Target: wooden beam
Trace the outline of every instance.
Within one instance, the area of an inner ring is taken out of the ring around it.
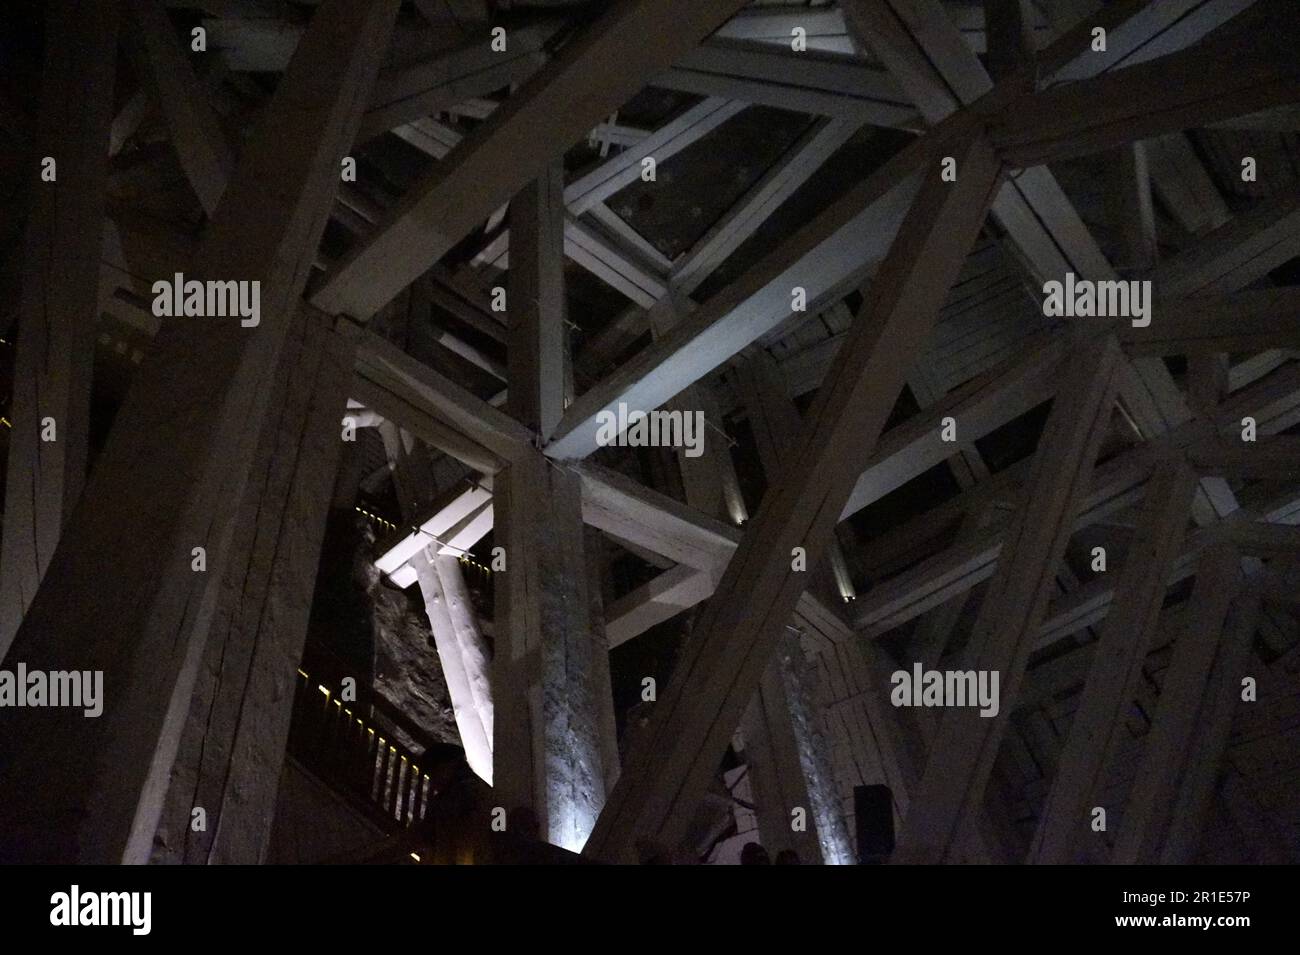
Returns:
[[[957,543],[876,586],[858,599],[853,624],[863,635],[873,636],[892,630],[955,595],[968,590],[991,576],[1006,533],[1005,524],[994,524],[969,540]],[[1151,467],[1145,451],[1136,457],[1123,455],[1099,469],[1075,527],[1076,531],[1125,510],[1140,499],[1140,489]],[[1099,579],[1075,592],[1054,602],[1039,634],[1038,647],[1046,646],[1102,619],[1108,613],[1113,590],[1104,579]],[[1289,521],[1295,508],[1283,506],[1293,497],[1286,492],[1264,509],[1263,517],[1270,521]],[[1166,583],[1172,583],[1189,576],[1196,553],[1210,538],[1202,536],[1194,549],[1181,555],[1177,571]],[[1235,522],[1244,522],[1251,514],[1241,509],[1228,517]],[[1256,546],[1264,546],[1267,540],[1259,540]]]
[[[1146,488],[1141,521],[1118,578],[1111,610],[1103,628],[1051,789],[1043,806],[1027,862],[1042,864],[1062,864],[1072,862],[1090,821],[1090,808],[1101,793],[1109,758],[1114,753],[1118,734],[1126,732],[1124,722],[1157,622],[1166,591],[1166,580],[1180,551],[1187,526],[1196,479],[1188,465],[1176,459],[1159,466]]]
[[[205,864],[261,864],[266,861],[290,722],[295,676],[304,648],[329,504],[341,449],[337,422],[345,411],[355,337],[351,329],[333,330],[330,319],[308,308],[296,315],[281,361],[273,413],[264,427],[254,469],[240,503],[229,559],[195,687],[183,717],[184,727],[154,842],[153,862]],[[194,807],[204,807],[208,825],[201,833],[192,829]]]
[[[849,29],[884,62],[931,124],[983,98],[995,87],[991,79],[937,0],[849,0],[842,6]],[[1012,236],[1039,281],[1070,271],[1109,278],[1113,270],[1049,171],[1035,169],[1006,182],[991,211]],[[1075,53],[1081,45],[1078,36],[1068,35],[1043,53],[1039,68]],[[1022,88],[1026,81],[1024,69],[1001,84],[1001,95]]]
[[[805,585],[791,565],[792,547],[803,546],[812,565],[823,553],[843,503],[902,386],[905,369],[927,339],[940,305],[976,237],[1001,171],[979,135],[969,135],[957,144],[958,182],[941,182],[937,164],[927,170],[924,184],[863,304],[854,329],[811,416],[816,421],[749,527],[716,592],[702,616],[678,672],[656,710],[649,733],[636,744],[585,851],[599,857],[628,858],[635,837],[646,836],[673,843],[680,839],[755,688]],[[716,673],[733,674],[731,683],[719,686]]]
[[[661,162],[687,148],[743,111],[745,105],[710,96],[664,125],[634,147],[624,151],[582,174],[565,187],[565,203],[574,216],[583,214],[640,178],[642,159],[652,157]]]
[[[953,444],[941,439],[943,417],[953,417],[959,424],[961,441],[972,442],[1050,398],[1055,391],[1067,351],[1058,339],[1030,349],[951,392],[930,408],[886,432],[843,509],[841,520],[848,517],[953,455]]]
[[[1243,593],[1230,608],[1224,624],[1224,632],[1195,722],[1196,727],[1188,761],[1181,779],[1159,859],[1163,865],[1188,865],[1195,861],[1209,807],[1221,770],[1242,688],[1242,678],[1252,657],[1252,645],[1261,610],[1258,599]]]
[[[1291,104],[1300,99],[1300,69],[1290,52],[1296,24],[1296,11],[1287,4],[1261,0],[1219,35],[1213,35],[1188,49],[1099,76],[1028,94],[1020,104],[1000,117],[992,134],[996,145],[1008,163],[1021,168],[1092,154],[1112,147],[1254,112],[1268,107]]]
[[[695,595],[707,584],[711,593],[743,537],[739,528],[707,516],[675,500],[636,483],[618,473],[587,462],[571,466],[582,482],[583,520],[625,545],[631,544],[701,571],[705,576],[685,585],[685,572],[661,580],[661,591]],[[851,640],[854,633],[844,621],[807,591],[799,597],[794,624],[803,631],[808,644],[823,647]],[[654,599],[655,586],[651,585],[641,592],[649,599]],[[625,603],[618,609],[630,618],[635,611]]]
[[[585,551],[581,484],[578,476],[548,460],[530,443],[495,477],[493,508],[495,539],[504,550],[506,568],[495,575],[493,683],[497,694],[493,749],[493,784],[507,809],[531,808],[547,840],[575,852],[582,848],[604,801],[606,779],[614,775],[606,761],[618,755],[606,739],[613,724],[607,641],[602,626],[590,616],[594,605],[587,592],[590,567]],[[506,409],[532,433],[549,434],[563,411],[569,370],[564,325],[565,295],[562,246],[564,223],[563,166],[557,158],[511,202],[516,261],[511,270],[508,351],[511,379]]]
[[[617,411],[619,403],[633,409],[649,410],[659,406],[792,315],[792,288],[805,288],[809,308],[839,289],[885,251],[889,223],[899,220],[910,199],[918,171],[935,163],[961,127],[955,124],[917,141],[890,159],[868,179],[771,252],[761,262],[600,383],[578,398],[566,413],[554,439],[546,446],[546,454],[560,459],[584,457],[594,451],[601,412]]]
[[[1098,73],[1137,64],[1189,47],[1252,5],[1256,0],[1166,0],[1160,3],[1150,3],[1145,0],[1131,0],[1119,18],[1111,18],[1114,12],[1098,0],[1060,0],[1056,26],[1062,31],[1069,27],[1090,29],[1098,24],[1106,29],[1106,48],[1103,52],[1090,49],[1085,53],[1044,73],[1048,85],[1083,79]]]
[[[556,32],[557,24],[552,20],[511,28],[507,35],[507,50],[500,52],[492,49],[493,38],[485,32],[466,42],[429,60],[382,71],[376,82],[374,94],[362,120],[357,142],[365,142],[403,125],[443,111],[457,104],[526,81],[547,62],[543,44]]]
[[[136,375],[86,492],[50,565],[57,571],[38,592],[12,650],[33,665],[101,670],[110,675],[105,691],[114,702],[99,719],[82,722],[48,709],[7,709],[0,714],[10,772],[0,783],[5,858],[110,863],[146,861],[183,725],[175,718],[189,703],[234,525],[231,496],[241,493],[252,466],[282,346],[329,213],[342,156],[353,140],[360,109],[382,59],[398,5],[397,0],[328,0],[317,11],[214,216],[192,271],[203,280],[259,282],[261,315],[254,331],[227,317],[166,322]],[[37,808],[16,790],[32,786],[46,795]],[[206,571],[196,573],[194,547],[206,548]],[[68,758],[49,760],[51,746]]]
[[[1117,264],[1121,267],[1144,272],[1154,267],[1157,250],[1156,222],[1152,197],[1152,185],[1145,143],[1135,142],[1116,149],[1109,155],[1112,161],[1107,164],[1109,183],[1107,197],[1111,219],[1121,239],[1122,259]]]
[[[1242,478],[1286,481],[1300,473],[1300,436],[1278,435],[1258,443],[1230,442],[1220,439],[1203,442],[1187,449],[1190,463],[1199,473]]]
[[[494,789],[508,811],[525,806],[534,810],[546,840],[575,852],[582,848],[605,800],[606,759],[609,754],[602,735],[612,720],[600,710],[613,707],[607,668],[598,663],[608,652],[603,631],[591,623],[579,479],[536,454],[518,459],[497,476],[494,491],[495,539],[506,551],[506,571],[494,574],[496,601],[492,677],[496,702],[493,760]]]
[[[605,630],[611,649],[707,599],[714,591],[716,580],[708,571],[702,571],[685,564],[679,564],[653,578],[606,607]]]
[[[540,173],[544,166],[635,93],[646,78],[678,58],[742,5],[740,0],[701,0],[688,8],[670,7],[647,0],[633,0],[614,7],[571,42],[516,93],[508,107],[498,111],[462,143],[454,160],[437,165],[390,213],[371,238],[342,259],[313,294],[313,302],[325,310],[364,321],[449,250],[489,214]]]
[[[994,87],[980,63],[963,43],[937,0],[847,0],[846,20],[880,55],[932,122],[964,104],[989,103],[999,96],[1015,96],[991,121],[1003,125],[1021,100],[1016,92],[1033,87],[1040,72],[1049,74],[1064,65],[1087,61],[1088,76],[1112,64],[1090,55],[1091,28],[1087,23],[1069,32],[1037,56],[1034,62]],[[1026,169],[1006,183],[991,210],[1007,230],[1037,281],[1061,278],[1068,270],[1093,280],[1112,280],[1116,274],[1047,168]],[[1144,434],[1157,434],[1191,416],[1164,365],[1142,360],[1124,373],[1120,392]],[[1112,33],[1119,31],[1134,49],[1169,24],[1165,21],[1147,22],[1147,8],[1139,2],[1123,2],[1106,9],[1095,21]],[[1235,506],[1228,489],[1212,483],[1198,494],[1196,514],[1205,521],[1223,515]]]
[[[1106,30],[1106,53],[1100,53],[1088,47],[1063,63],[1056,77],[1078,79],[1134,62],[1134,57],[1147,58],[1168,53],[1192,43],[1243,8],[1239,0],[1201,4],[1201,0],[1181,0],[1163,4],[1101,6],[1098,0],[1070,0],[1068,10],[1053,9],[1053,24],[1061,35],[1082,23],[1083,29],[1099,26]],[[1186,230],[1196,235],[1230,220],[1229,210],[1183,134],[1178,133],[1147,143],[1154,187]],[[1190,9],[1200,3],[1200,9]]]
[[[998,79],[1013,73],[1032,57],[1035,48],[1034,33],[1035,12],[1029,0],[984,0],[984,9],[987,39],[989,72],[993,78]]]
[[[1125,810],[1110,861],[1118,864],[1157,863],[1176,798],[1179,778],[1188,758],[1197,715],[1230,607],[1240,584],[1241,556],[1230,545],[1215,545],[1207,549],[1199,564],[1186,631],[1175,641],[1173,655],[1164,677],[1154,722],[1144,743],[1142,761]]]
[[[1151,173],[1153,190],[1182,228],[1192,235],[1201,235],[1226,223],[1232,217],[1226,202],[1195,152],[1186,134],[1176,133],[1147,140],[1143,144]]]
[[[745,713],[742,728],[754,788],[760,834],[771,855],[791,847],[805,860],[822,859],[828,864],[849,864],[852,856],[844,823],[836,806],[825,738],[817,731],[812,690],[807,683],[807,666],[799,641],[786,634],[761,677],[758,691]],[[774,365],[766,352],[761,351],[742,366],[742,379],[753,387],[746,391],[752,429],[756,436],[763,468],[771,483],[779,478],[784,460],[797,444],[801,430],[799,413],[781,388]],[[845,562],[836,540],[831,539],[826,560],[813,568],[812,587],[831,596],[826,566]],[[792,814],[798,806],[806,820],[800,832],[793,829]],[[735,480],[728,452],[722,448],[723,466]],[[842,593],[852,593],[850,580]]]
[[[673,268],[668,281],[675,290],[688,296],[780,207],[782,203],[810,178],[823,163],[857,131],[857,124],[842,120],[828,120],[815,123],[768,172],[764,174],[692,248]]]
[[[558,160],[549,163],[539,178],[527,186],[511,202],[510,220],[515,241],[508,288],[511,331],[508,352],[510,391],[507,401],[508,412],[544,440],[550,436],[564,411],[567,355],[563,241],[565,215],[563,197],[563,164]]]
[[[1265,521],[1236,521],[1223,527],[1226,538],[1242,552],[1249,555],[1262,557],[1289,556],[1300,553],[1300,526],[1289,523],[1273,523]]]
[[[1107,429],[1116,386],[1115,376],[1122,357],[1113,338],[1086,347],[1071,361],[1034,457],[1029,487],[1033,490],[1025,508],[1019,512],[972,631],[969,655],[974,670],[1000,674],[1001,696],[999,712],[986,718],[974,710],[957,708],[946,711],[899,839],[894,862],[943,862],[957,849],[963,823],[974,819],[980,803],[1055,580],[1055,568],[1064,553],[1089,481],[1100,442]]]
[[[748,411],[748,420],[758,448],[761,465],[768,480],[774,482],[780,474],[783,461],[798,442],[804,426],[798,409],[785,393],[775,364],[767,352],[761,350],[742,364],[737,377],[738,387]],[[813,569],[815,575],[814,586],[832,601],[850,601],[857,595],[839,539],[833,538],[828,546],[828,553],[823,565]]]
[[[91,7],[66,0],[47,4],[46,49],[36,141],[28,159],[34,164],[53,160],[56,179],[48,183],[35,165],[29,169],[31,202],[25,229],[12,397],[7,414],[10,424],[4,519],[0,539],[0,660],[6,655],[52,559],[64,525],[80,497],[87,469],[94,329],[98,315],[98,278],[107,170],[107,155],[119,9],[113,0]]]
[[[400,397],[408,404],[434,416],[504,461],[510,460],[532,445],[532,431],[446,377],[407,355],[394,345],[371,333],[363,336],[357,351],[358,375]],[[372,393],[359,399],[370,405],[376,395]],[[395,417],[396,421],[414,431],[401,417]]]
[[[690,295],[733,252],[849,138],[859,128],[857,123],[843,120],[828,120],[813,124],[774,166],[768,170],[684,256],[680,257],[667,277],[673,294]],[[645,332],[649,325],[647,312],[668,290],[652,295],[642,298],[630,295],[642,308],[629,309],[612,321],[589,342],[578,362],[589,373],[603,371],[616,354]]]
[[[1126,352],[1134,356],[1164,356],[1168,355],[1209,356],[1225,353],[1249,353],[1288,347],[1300,340],[1300,288],[1268,288],[1229,294],[1198,294],[1190,298],[1158,303],[1151,324],[1138,329],[1126,321],[1116,330]]]
[[[234,154],[227,144],[216,114],[209,105],[205,91],[183,51],[171,21],[157,0],[128,0],[133,27],[125,36],[139,70],[148,77],[157,102],[166,118],[177,155],[190,183],[206,212],[213,215],[235,165]]]
[[[718,37],[775,44],[788,47],[793,27],[800,27],[806,30],[810,40],[823,39],[843,39],[846,32],[839,12],[828,7],[812,9],[800,4],[790,5],[752,6],[739,12],[718,30]],[[843,53],[852,52],[838,45],[833,52]]]
[[[1199,242],[1162,263],[1152,278],[1158,297],[1169,300],[1238,292],[1300,253],[1300,188],[1293,187],[1280,192],[1204,236]]]
[[[386,421],[381,425],[393,481],[399,499],[402,523],[413,528],[413,534],[378,559],[375,565],[401,587],[405,584],[398,578],[413,577],[419,585],[467,762],[473,772],[490,786],[492,781],[493,700],[490,673],[490,656],[465,582],[459,558],[473,541],[466,540],[483,513],[489,514],[485,532],[491,528],[490,476],[464,492],[450,487],[437,502],[427,503],[438,487],[427,461],[417,454],[420,446],[408,444],[408,436]],[[435,515],[418,524],[431,506]]]
[[[854,219],[851,232],[847,220],[893,187],[869,181],[767,258],[725,293],[717,296],[669,336],[642,353],[602,385],[590,390],[571,408],[547,453],[556,457],[580,457],[593,451],[597,413],[613,409],[620,400],[637,409],[653,407],[770,329],[788,312],[772,313],[778,295],[784,298],[795,281],[771,283],[773,277],[812,247],[825,244],[816,264],[849,270],[832,259],[845,245],[854,249],[859,260],[872,257],[880,242],[880,218],[891,220],[905,195],[889,211],[878,209],[869,232],[859,233]],[[1019,190],[1031,189],[1039,196],[1039,214],[1023,209],[1015,229],[1024,229],[1025,242],[1040,251],[1045,273],[1060,274],[1071,266],[1058,250],[1058,242],[1071,247],[1075,271],[1104,278],[1114,274],[1100,254],[1092,255],[1066,210],[1058,187],[1054,194],[1046,184],[1030,186],[1036,176],[1026,173],[1014,185]],[[920,152],[942,155],[934,146],[951,133],[939,129],[893,159],[893,176],[904,179]],[[1062,61],[1087,49],[1087,32],[1064,38],[1044,53],[1044,62]],[[827,276],[811,283],[809,266],[804,265],[799,276],[812,302],[844,272],[827,270]],[[1018,94],[1019,86],[1003,85],[996,94],[982,97],[980,111],[995,111]],[[1061,224],[1054,238],[1043,231],[1041,218],[1057,217]],[[922,51],[912,59],[925,62]]]
[[[853,864],[852,845],[837,803],[827,744],[816,715],[812,684],[813,672],[798,640],[788,632],[762,677],[759,690],[746,711],[741,731],[744,741],[744,758],[750,768],[761,840],[773,858],[784,849],[794,849],[803,864]],[[802,809],[806,825],[795,830],[795,811]]]
[[[494,708],[491,675],[490,654],[482,635],[464,581],[459,560],[455,556],[437,556],[435,545],[422,551],[410,560],[416,571],[466,759],[473,772],[491,786],[493,779]]]
[[[353,397],[391,421],[396,422],[428,444],[483,474],[494,474],[504,466],[503,460],[466,434],[448,425],[427,408],[421,395],[387,379],[375,380],[367,375],[368,367],[362,366],[355,374],[351,391]]]
[[[606,235],[587,226],[576,217],[591,213],[595,218],[622,223],[624,232],[632,231],[620,217],[604,208],[604,201],[641,176],[641,161],[650,156],[660,163],[688,147],[743,110],[743,104],[710,97],[692,107],[628,149],[582,173],[564,188],[564,199],[569,216],[565,224],[565,254],[641,306],[648,309],[666,293],[663,277],[668,268],[660,263],[661,255],[641,239],[637,251],[625,240]],[[508,267],[509,231],[504,229],[473,258],[476,265],[488,264],[501,269]]]
[[[650,81],[653,86],[745,103],[796,111],[857,124],[920,130],[922,120],[890,75],[877,67],[841,57],[820,56],[811,52],[793,54],[788,48],[790,33],[786,32],[787,49],[764,48],[720,37],[711,39]]]
[[[388,542],[381,542],[381,551],[375,562],[375,567],[383,573],[391,575],[411,561],[427,546],[445,543],[453,529],[475,514],[491,502],[492,477],[485,477],[473,483],[452,486],[438,496],[428,508],[428,516],[410,518],[411,527],[404,529],[400,537]]]

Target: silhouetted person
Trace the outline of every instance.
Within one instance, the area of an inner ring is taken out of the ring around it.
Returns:
[[[749,842],[743,847],[741,853],[741,865],[770,865],[771,861],[767,851],[758,842]]]

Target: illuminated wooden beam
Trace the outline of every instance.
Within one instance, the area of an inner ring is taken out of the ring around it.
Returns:
[[[205,864],[261,864],[266,861],[289,730],[296,668],[302,657],[334,480],[342,445],[337,424],[346,406],[354,340],[351,330],[333,331],[330,318],[305,307],[295,318],[282,358],[273,408],[259,441],[256,465],[239,505],[224,580],[188,710],[154,841],[153,862]],[[204,807],[208,824],[202,832],[192,829],[194,807]]]
[[[916,142],[893,157],[865,181],[776,248],[738,280],[679,322],[675,327],[576,400],[567,411],[554,439],[545,448],[547,455],[561,459],[584,457],[595,451],[601,413],[616,411],[620,404],[643,411],[656,408],[792,315],[792,289],[803,288],[810,308],[840,290],[886,251],[890,223],[900,220],[916,185],[918,171],[936,162],[952,138],[952,126]]]
[[[937,164],[926,170],[924,184],[864,302],[861,314],[811,417],[816,422],[767,496],[699,621],[684,657],[644,736],[635,743],[585,852],[598,857],[629,859],[636,837],[650,837],[673,845],[682,837],[806,585],[791,563],[792,547],[803,546],[812,565],[823,553],[844,502],[902,387],[907,357],[919,354],[950,286],[978,232],[1001,172],[999,163],[978,135],[969,134],[955,143],[959,173],[957,183],[942,182]],[[718,671],[733,675],[720,686]]]

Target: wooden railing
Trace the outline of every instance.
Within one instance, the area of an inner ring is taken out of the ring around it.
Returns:
[[[339,698],[335,682],[332,687],[299,669],[289,740],[290,751],[303,766],[349,799],[388,832],[411,827],[425,818],[436,789],[430,773],[434,766],[448,759],[448,748],[435,745],[420,757],[373,725],[374,700],[344,701]]]

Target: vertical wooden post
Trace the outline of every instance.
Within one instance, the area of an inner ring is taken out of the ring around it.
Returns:
[[[579,481],[576,476],[537,455],[523,456],[497,475],[494,482],[495,541],[505,549],[506,570],[494,574],[496,608],[493,677],[495,699],[493,788],[507,811],[526,806],[537,814],[543,839],[574,851],[582,848],[605,800],[604,735],[610,721],[601,711],[613,707],[607,668],[599,666],[597,656],[608,654],[600,629],[590,626]]]
[[[505,549],[506,570],[495,575],[494,738],[494,788],[505,809],[530,808],[537,814],[543,838],[576,852],[583,846],[604,801],[612,707],[604,629],[591,624],[580,485],[576,475],[537,452],[524,451],[494,480],[495,541]],[[549,435],[563,414],[566,359],[564,312],[562,167],[557,159],[512,202],[512,243],[509,294],[509,412],[538,435]]]
[[[507,357],[510,388],[507,401],[509,413],[538,433],[542,441],[548,440],[564,411],[566,363],[563,227],[565,218],[563,164],[556,159],[512,201],[510,209],[512,243],[508,287],[508,312],[510,319],[510,336]]]

